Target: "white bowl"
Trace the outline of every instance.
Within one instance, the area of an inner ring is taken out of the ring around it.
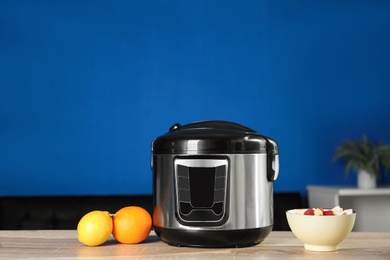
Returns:
[[[322,216],[302,215],[308,209],[293,209],[287,211],[286,214],[289,226],[296,237],[303,242],[305,249],[313,251],[333,251],[338,250],[338,245],[349,235],[353,228],[356,217],[356,213],[347,215],[331,216]]]

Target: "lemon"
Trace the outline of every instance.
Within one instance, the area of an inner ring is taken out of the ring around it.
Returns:
[[[78,236],[78,240],[82,243],[88,246],[97,246],[102,244],[107,241],[110,236],[112,232],[113,227],[113,223],[111,215],[108,211],[102,211],[96,210],[88,213],[81,218],[78,224],[77,228]]]

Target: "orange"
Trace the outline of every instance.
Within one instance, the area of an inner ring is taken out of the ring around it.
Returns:
[[[153,219],[152,221],[155,226],[159,226],[162,227],[163,225],[163,215],[161,207],[157,205],[157,207],[156,205],[153,211],[152,219]]]
[[[152,227],[152,219],[148,211],[141,207],[137,206],[128,206],[121,209],[117,211],[113,217],[113,229],[112,233],[114,237],[118,242],[128,244],[135,244],[139,243],[143,241],[148,237]]]

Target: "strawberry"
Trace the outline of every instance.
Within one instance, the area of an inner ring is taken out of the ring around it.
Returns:
[[[312,208],[308,209],[304,212],[304,215],[314,215],[314,209]]]
[[[326,216],[333,216],[334,214],[332,210],[325,210],[327,211],[323,211],[323,215]]]

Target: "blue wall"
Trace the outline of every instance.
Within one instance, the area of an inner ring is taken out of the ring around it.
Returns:
[[[370,137],[390,143],[390,1],[277,1],[212,1],[208,0],[114,1],[40,1],[2,0],[0,4],[0,195],[113,194],[151,194],[150,146],[153,138],[166,132],[173,123],[179,122],[183,124],[206,119],[219,119],[239,122],[275,139],[279,142],[281,163],[279,179],[275,183],[275,191],[298,191],[305,193],[307,184],[355,184],[354,174],[345,179],[343,164],[331,161],[336,147],[342,140],[360,138],[364,132]],[[389,176],[381,181],[389,183]]]

